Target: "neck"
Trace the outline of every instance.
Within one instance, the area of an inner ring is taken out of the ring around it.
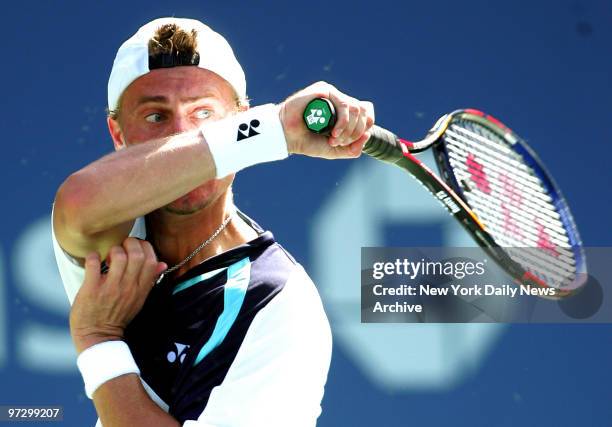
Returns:
[[[146,221],[148,238],[154,247],[159,260],[167,263],[170,268],[180,263],[213,234],[220,226],[226,218],[234,212],[235,208],[230,189],[220,196],[209,205],[198,211],[187,215],[179,215],[160,209],[146,216]],[[189,261],[171,274],[176,277],[205,260],[254,239],[258,234],[238,216],[234,215],[225,228],[218,234],[216,238],[203,248]]]

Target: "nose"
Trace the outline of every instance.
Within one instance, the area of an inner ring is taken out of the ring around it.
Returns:
[[[171,133],[181,133],[189,131],[197,128],[198,124],[193,122],[186,113],[179,110],[173,115],[171,125]]]

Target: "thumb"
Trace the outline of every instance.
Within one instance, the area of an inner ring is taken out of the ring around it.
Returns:
[[[361,154],[364,146],[367,141],[369,140],[370,136],[369,132],[366,132],[365,134],[356,141],[355,141],[349,145],[349,153],[355,157],[359,157]]]
[[[166,263],[162,262],[158,262],[157,264],[156,271],[156,276],[167,270],[168,267]]]
[[[99,283],[101,274],[100,268],[100,257],[97,252],[93,252],[88,254],[85,260],[85,276],[83,284],[89,286],[93,286]]]

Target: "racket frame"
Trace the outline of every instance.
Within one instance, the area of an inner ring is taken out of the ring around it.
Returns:
[[[407,171],[424,186],[465,229],[488,255],[520,284],[546,288],[553,288],[511,258],[502,247],[498,244],[474,211],[470,207],[464,192],[457,181],[449,162],[449,157],[444,140],[444,134],[454,119],[458,117],[474,121],[502,137],[536,174],[549,194],[565,228],[576,263],[576,278],[570,287],[566,289],[555,288],[556,294],[555,299],[567,297],[578,292],[586,281],[586,259],[578,232],[562,193],[533,150],[517,135],[499,120],[476,109],[461,109],[442,116],[422,140],[414,142],[405,140],[393,135],[402,151],[402,156],[391,160],[383,159],[396,165]],[[427,166],[413,155],[431,148],[433,152],[440,176],[436,174]],[[372,150],[372,144],[369,140],[363,151],[376,158],[376,152]],[[377,127],[379,132],[389,132]]]

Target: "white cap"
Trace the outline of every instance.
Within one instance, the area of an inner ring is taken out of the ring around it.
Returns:
[[[220,35],[199,21],[191,19],[177,18],[159,18],[144,25],[130,38],[122,44],[117,53],[110,76],[108,84],[108,106],[110,110],[115,110],[123,92],[135,79],[150,72],[148,44],[150,40],[161,26],[174,23],[184,31],[189,31],[193,29],[197,31],[197,49],[200,57],[198,67],[214,72],[228,82],[234,89],[239,99],[246,100],[246,82],[244,73],[241,66],[235,57],[232,49],[226,40]]]

